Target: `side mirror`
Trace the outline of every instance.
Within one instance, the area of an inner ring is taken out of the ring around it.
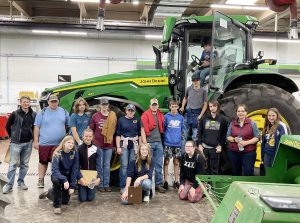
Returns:
[[[258,54],[257,58],[258,57],[260,60],[264,55],[264,51],[259,51]]]
[[[155,69],[162,69],[161,54],[161,52],[157,47],[153,46],[153,50],[156,56],[155,65]]]
[[[160,46],[160,50],[163,52],[165,52],[169,51],[169,44],[164,44]]]

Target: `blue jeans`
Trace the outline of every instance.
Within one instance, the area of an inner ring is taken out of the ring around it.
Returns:
[[[164,154],[163,156],[163,147],[161,142],[150,142],[152,158],[154,160],[155,176],[155,185],[158,186],[163,184],[163,177],[162,173],[163,161]]]
[[[205,85],[205,80],[208,75],[209,75],[210,71],[210,67],[206,67],[206,68],[201,69],[194,72],[194,74],[195,74],[199,75],[200,79],[200,83],[202,87]]]
[[[135,160],[135,153],[134,148],[129,149],[125,148],[122,148],[122,153],[120,159],[120,164],[121,164],[119,173],[120,179],[120,188],[123,189],[124,189],[126,185],[127,171],[127,167],[130,161],[131,160]]]
[[[99,187],[101,188],[105,187],[109,187],[110,179],[110,165],[113,149],[113,148],[102,149],[100,148],[99,147],[101,156],[100,173],[100,183]]]
[[[143,196],[150,196],[150,192],[152,188],[152,180],[150,179],[146,179],[141,182],[141,183],[143,194]],[[121,203],[125,205],[129,204],[128,203],[128,200],[124,200],[124,202],[122,199]],[[132,183],[134,183],[133,181]]]
[[[182,137],[182,141],[181,154],[185,153],[185,144],[187,140],[189,135],[190,129],[192,129],[192,139],[195,143],[197,141],[198,135],[198,128],[194,128],[193,129],[192,124],[188,124],[187,118],[187,114],[185,114],[184,119],[183,128]]]
[[[243,175],[246,176],[254,176],[254,168],[256,157],[256,151],[254,150],[255,151],[245,152],[247,153],[242,153],[231,151],[229,151],[229,157],[231,161],[232,166],[233,176],[242,176],[242,169],[243,171]]]
[[[265,169],[267,166],[268,168],[272,167],[275,157],[275,153],[271,155],[272,154],[265,153],[264,156],[263,163],[264,161],[264,165]]]
[[[11,142],[10,145],[10,158],[9,169],[7,175],[8,181],[8,185],[9,185],[13,186],[17,167],[17,163],[20,162],[20,167],[19,171],[18,184],[24,183],[24,179],[27,173],[29,166],[29,162],[32,150],[32,139],[30,142],[17,144]]]
[[[80,202],[89,201],[91,201],[95,199],[96,193],[96,189],[91,189],[86,186],[78,185],[78,197]]]
[[[150,195],[150,191],[152,188],[152,180],[150,179],[147,179],[143,180],[141,184],[144,196],[148,196]]]

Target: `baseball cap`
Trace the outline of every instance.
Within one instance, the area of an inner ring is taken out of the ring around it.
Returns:
[[[100,104],[109,104],[109,103],[108,99],[104,98],[101,98],[100,100]]]
[[[48,100],[49,102],[54,101],[58,101],[58,97],[55,95],[50,95],[49,99]]]
[[[136,109],[134,105],[133,104],[129,104],[126,106],[126,110],[131,110],[136,111]]]
[[[158,99],[154,98],[153,97],[150,101],[150,105],[157,104],[158,106]]]
[[[191,78],[193,82],[195,80],[200,80],[200,78],[198,74],[193,74]]]

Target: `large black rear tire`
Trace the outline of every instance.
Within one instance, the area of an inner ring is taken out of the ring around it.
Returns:
[[[235,108],[239,104],[245,104],[248,108],[248,114],[254,111],[264,109],[268,109],[272,107],[277,108],[280,112],[282,116],[287,122],[292,134],[300,134],[300,104],[295,98],[292,94],[282,89],[272,85],[266,84],[248,84],[242,86],[238,88],[225,93],[223,97],[220,101],[221,105],[221,109],[227,117],[232,118],[236,116]]]

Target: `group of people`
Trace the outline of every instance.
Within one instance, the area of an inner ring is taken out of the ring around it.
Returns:
[[[110,181],[110,163],[114,151],[120,156],[120,186],[121,200],[123,204],[127,203],[129,186],[142,187],[143,193],[143,201],[148,202],[152,195],[152,176],[154,171],[154,178],[155,190],[163,194],[169,189],[168,178],[169,161],[173,158],[174,170],[174,182],[173,186],[178,192],[180,199],[198,202],[204,194],[194,176],[204,174],[220,174],[220,153],[227,150],[231,163],[233,175],[254,175],[254,165],[256,158],[256,144],[261,138],[260,133],[255,122],[247,118],[247,107],[239,104],[236,109],[236,118],[229,122],[220,112],[220,104],[216,101],[207,101],[207,90],[200,83],[200,77],[196,73],[192,77],[192,85],[187,89],[180,108],[178,101],[173,100],[169,102],[169,112],[164,115],[160,109],[158,100],[154,97],[150,101],[149,108],[139,118],[135,116],[136,108],[134,104],[128,104],[125,109],[125,116],[118,118],[115,112],[109,109],[109,102],[107,98],[101,98],[98,111],[91,117],[87,114],[89,107],[88,103],[82,98],[78,98],[74,103],[73,112],[70,117],[67,111],[59,106],[59,101],[56,95],[50,95],[48,102],[49,106],[37,114],[30,108],[30,98],[26,96],[20,98],[20,108],[12,113],[8,120],[6,128],[10,138],[10,162],[7,176],[9,181],[3,188],[3,194],[9,193],[13,187],[17,164],[20,168],[17,184],[23,190],[29,189],[23,181],[27,172],[32,146],[38,150],[39,156],[38,172],[39,176],[37,186],[43,189],[45,176],[49,162],[52,162],[51,168],[52,172],[51,179],[53,185],[51,189],[40,195],[40,198],[47,197],[53,201],[54,213],[61,214],[61,204],[67,204],[74,189],[78,189],[78,197],[81,202],[94,200],[96,195],[96,188],[102,192],[111,192]],[[284,134],[288,134],[288,128],[280,119],[280,114],[276,108],[270,108],[267,113],[262,135],[262,157],[265,167],[271,167],[276,153],[280,138]],[[86,171],[93,171],[93,181],[87,181]],[[192,140],[187,139],[192,131]],[[183,117],[179,112],[185,113]]]

